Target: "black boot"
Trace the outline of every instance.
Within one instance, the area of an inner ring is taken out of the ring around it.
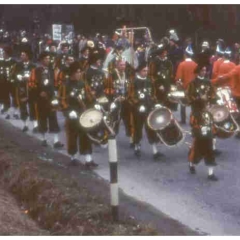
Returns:
[[[208,176],[208,180],[213,181],[218,181],[218,178],[213,174],[209,175]]]
[[[240,139],[240,132],[238,132],[235,136],[235,138]]]
[[[48,146],[47,141],[48,140],[42,140],[41,145],[45,147]]]
[[[165,155],[159,152],[158,152],[154,154],[153,153],[153,158],[154,160],[158,160],[163,157],[165,157]]]
[[[191,174],[195,174],[196,172],[195,167],[190,165],[189,166],[189,170]]]
[[[214,151],[215,156],[217,156],[221,155],[222,152],[220,150],[216,149]]]
[[[17,120],[19,120],[19,115],[18,114],[14,114],[13,117]]]
[[[32,131],[33,133],[37,133],[38,131],[38,127],[34,127]]]
[[[54,147],[55,149],[57,148],[61,148],[65,145],[63,144],[59,141],[54,143]]]
[[[22,132],[27,132],[29,130],[27,126],[24,126],[22,130]]]

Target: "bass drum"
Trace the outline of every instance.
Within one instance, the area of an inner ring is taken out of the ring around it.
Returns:
[[[238,131],[239,131],[239,127],[237,123],[233,117],[232,114],[230,114],[229,110],[226,106],[222,105],[212,105],[208,110],[211,114],[213,118],[214,124],[216,128],[216,136],[223,139],[228,138],[232,136]]]
[[[104,122],[104,116],[102,112],[101,111],[94,108],[92,108],[83,112],[80,117],[79,120],[80,125],[83,130],[86,131],[89,138],[91,140],[95,143],[98,144],[103,145],[107,143],[108,139],[108,131],[106,126]]]
[[[174,147],[185,139],[185,135],[183,131],[178,123],[173,117],[172,113],[168,108],[164,107],[160,107],[155,109],[150,112],[147,118],[147,124],[149,128],[156,132],[157,136],[158,136],[162,143],[169,147]]]

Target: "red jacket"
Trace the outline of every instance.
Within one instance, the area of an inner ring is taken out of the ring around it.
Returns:
[[[229,73],[230,72],[234,69],[236,65],[232,62],[228,60],[224,60],[220,66],[219,67],[218,73],[217,77],[222,76],[225,74]],[[212,79],[212,83],[215,85],[217,85],[221,87],[227,86],[231,88],[232,90],[233,86],[233,83],[234,81],[232,77],[229,77],[227,80],[226,82],[226,80],[222,81],[223,80],[218,80],[218,78]]]
[[[180,79],[182,80],[184,89],[187,89],[189,83],[196,77],[194,73],[195,68],[196,70],[197,65],[194,61],[189,58],[187,58],[179,64],[177,70],[175,80],[176,81]]]
[[[231,79],[232,83],[232,95],[236,97],[240,97],[240,65],[237,66],[228,73],[223,75],[223,79]]]
[[[217,78],[219,75],[218,76],[219,72],[219,68],[222,63],[223,63],[224,59],[223,58],[219,58],[215,61],[214,61],[213,65],[212,76],[213,79]]]

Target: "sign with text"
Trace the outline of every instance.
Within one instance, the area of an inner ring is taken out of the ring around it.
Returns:
[[[52,26],[53,40],[56,41],[61,41],[62,39],[62,25],[54,24]]]

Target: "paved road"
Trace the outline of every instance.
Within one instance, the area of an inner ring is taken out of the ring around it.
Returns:
[[[141,201],[146,202],[168,215],[193,229],[205,234],[214,235],[240,235],[240,210],[239,206],[240,192],[240,164],[239,159],[240,153],[239,144],[239,140],[232,138],[225,140],[218,140],[217,145],[223,152],[217,159],[218,166],[216,169],[216,174],[219,178],[219,182],[209,182],[207,179],[207,169],[202,162],[197,167],[197,175],[189,175],[187,161],[188,146],[184,144],[174,148],[168,148],[163,146],[159,146],[159,150],[167,156],[163,160],[156,162],[152,161],[151,149],[145,137],[142,143],[142,156],[140,160],[135,157],[132,149],[129,148],[128,140],[125,138],[123,129],[122,127],[117,139],[119,162],[119,184],[121,189],[127,194]],[[99,163],[99,168],[95,171],[98,175],[109,181],[108,150],[98,147],[94,147],[94,160]],[[58,117],[61,128],[64,129],[64,118],[60,112]],[[21,128],[21,121],[17,120],[9,120],[15,126]],[[61,133],[61,140],[65,143],[65,134],[63,130]],[[53,143],[53,136],[48,135],[49,143]],[[58,152],[66,154],[66,148]],[[179,119],[179,114],[175,113],[176,119]],[[187,141],[191,142],[190,136],[187,136]],[[79,160],[83,162],[84,158],[79,156]],[[39,138],[39,134],[34,135]],[[182,126],[186,129],[188,126]],[[30,131],[28,134],[33,135]]]

